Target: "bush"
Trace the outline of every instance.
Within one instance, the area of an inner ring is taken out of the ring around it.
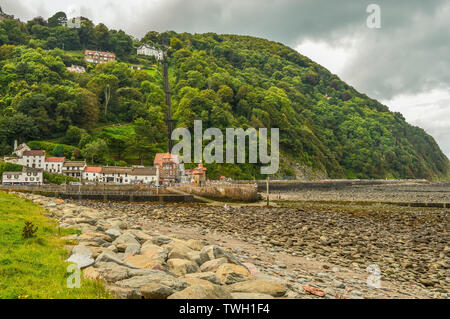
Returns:
[[[53,174],[46,172],[44,172],[44,179],[47,183],[60,185],[64,183],[75,182],[79,181],[78,179],[71,177],[70,177],[63,175],[57,174]]]
[[[22,237],[25,239],[33,237],[36,232],[37,232],[38,228],[37,226],[34,226],[32,222],[25,222],[25,225],[22,232]]]

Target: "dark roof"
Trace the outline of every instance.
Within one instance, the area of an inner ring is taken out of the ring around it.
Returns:
[[[127,167],[123,167],[105,166],[107,167],[102,167],[101,173],[108,174],[131,174],[132,170],[131,168]]]
[[[23,152],[23,156],[45,156],[45,150],[32,150],[28,151],[25,151]]]
[[[64,162],[63,167],[84,167],[86,164],[86,162],[76,161],[66,161],[68,162]]]
[[[29,173],[33,173],[37,172],[35,173],[43,172],[43,169],[39,168],[33,168],[27,167],[23,167],[22,173],[23,172]]]
[[[131,175],[142,176],[152,176],[157,175],[157,169],[154,167],[146,167],[142,168],[133,168],[131,173],[130,173]]]

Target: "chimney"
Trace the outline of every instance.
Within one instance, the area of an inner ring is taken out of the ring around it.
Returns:
[[[14,151],[17,149],[18,145],[18,144],[17,140],[14,140]]]

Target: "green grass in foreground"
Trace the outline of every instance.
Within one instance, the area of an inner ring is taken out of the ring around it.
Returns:
[[[59,238],[56,222],[44,216],[44,209],[28,200],[22,199],[15,195],[0,192],[0,299],[32,298],[37,299],[70,299],[87,298],[96,299],[109,297],[101,281],[81,280],[81,289],[68,289],[66,283],[69,275],[66,271],[68,264],[64,260],[69,256],[64,247],[64,241]],[[27,239],[22,239],[22,230],[26,220],[31,222],[39,228],[34,237]],[[61,236],[71,234],[67,231],[63,231]]]

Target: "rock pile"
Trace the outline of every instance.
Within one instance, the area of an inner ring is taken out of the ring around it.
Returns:
[[[68,236],[63,238],[75,244],[67,246],[70,256],[66,261],[78,264],[85,278],[104,281],[107,288],[116,298],[175,299],[222,299],[245,298],[251,299],[283,297],[288,294],[289,285],[279,278],[256,273],[254,265],[241,263],[237,257],[218,246],[194,239],[186,240],[165,236],[142,230],[140,226],[130,224],[107,211],[67,204],[63,201],[34,195],[20,195],[30,199],[46,208],[49,216],[57,219],[61,228],[70,228],[79,230],[81,234]]]

